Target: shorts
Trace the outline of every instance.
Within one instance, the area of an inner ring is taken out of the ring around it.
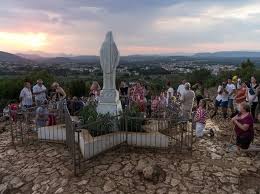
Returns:
[[[215,101],[215,107],[221,107],[221,99],[220,101],[216,100]]]
[[[32,105],[23,105],[23,107],[27,109],[32,107]]]
[[[228,101],[222,101],[220,105],[222,108],[228,108]]]
[[[249,136],[244,137],[240,136],[237,136],[236,143],[236,145],[242,149],[248,149],[250,145],[253,140],[253,137],[247,137]]]
[[[233,99],[229,99],[228,102],[228,106],[229,108],[233,108],[234,107],[233,104]]]

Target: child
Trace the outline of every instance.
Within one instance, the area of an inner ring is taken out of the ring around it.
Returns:
[[[206,122],[206,101],[202,99],[203,100],[200,100],[198,109],[197,109],[194,121],[196,124],[196,137],[201,137],[203,136],[203,132],[205,128]]]
[[[48,117],[49,115],[47,105],[48,107],[48,102],[46,99],[41,106],[39,106],[36,110],[36,126],[37,128],[44,127],[47,125]]]
[[[152,96],[152,100],[151,109],[153,113],[157,113],[159,108],[159,97],[157,96],[153,97]]]
[[[161,110],[165,110],[165,109],[167,102],[165,95],[164,91],[163,93],[162,91],[159,98],[159,105]]]

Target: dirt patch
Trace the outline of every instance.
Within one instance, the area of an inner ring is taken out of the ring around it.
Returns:
[[[260,174],[249,174],[245,175],[241,175],[240,178],[240,183],[239,187],[241,190],[250,189],[254,189],[260,191]]]

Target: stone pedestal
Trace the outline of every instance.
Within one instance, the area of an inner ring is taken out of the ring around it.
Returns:
[[[119,99],[119,93],[117,90],[113,89],[103,89],[102,91],[101,89],[99,104],[98,102],[97,112],[100,114],[106,114],[108,113],[114,115],[119,115],[122,110],[122,107],[121,102]]]

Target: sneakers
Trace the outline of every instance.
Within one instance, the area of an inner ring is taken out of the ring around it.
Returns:
[[[227,144],[226,151],[226,152],[230,153],[231,152],[236,152],[238,150],[236,145],[230,144],[228,146]]]

